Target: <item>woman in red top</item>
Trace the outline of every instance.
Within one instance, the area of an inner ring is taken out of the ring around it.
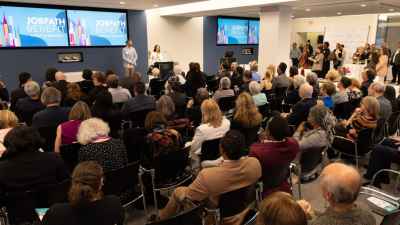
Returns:
[[[305,46],[303,48],[303,53],[301,57],[300,66],[301,67],[303,67],[303,69],[308,69],[308,57],[310,57],[310,53],[308,52],[308,48],[309,47]]]

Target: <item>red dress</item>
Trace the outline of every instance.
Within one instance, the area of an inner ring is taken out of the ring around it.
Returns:
[[[303,66],[304,69],[308,69],[308,62],[305,60],[308,60],[304,57],[306,57],[306,53],[303,53],[301,57],[301,63],[304,63]]]

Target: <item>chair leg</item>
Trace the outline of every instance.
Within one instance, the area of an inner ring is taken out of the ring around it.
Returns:
[[[400,176],[400,173],[397,177],[396,182],[394,188],[394,192],[393,190],[394,194],[396,194],[398,193],[397,189]],[[399,164],[397,170],[399,170],[400,169],[400,165]]]
[[[156,194],[155,187],[154,178],[155,180],[154,175],[154,170],[153,168],[151,173],[152,181],[154,200],[156,212],[156,220],[158,221],[159,214],[158,213],[158,207]]]
[[[356,167],[358,172],[359,172],[358,161],[358,153],[357,146],[357,142],[353,142],[355,143],[355,156],[356,160],[355,158],[356,162]]]
[[[293,198],[293,185],[292,174],[292,170],[291,172],[292,168],[292,165],[290,165],[289,168],[290,181],[291,195]]]
[[[299,197],[300,201],[302,199],[301,194],[301,178],[300,180],[301,174],[301,166],[299,163],[298,168],[298,181],[299,195]]]
[[[142,180],[142,173],[139,173],[139,180],[141,188],[142,193],[142,197],[144,209],[146,221],[146,223],[148,222],[147,211],[146,206],[146,202],[144,192],[144,186]]]

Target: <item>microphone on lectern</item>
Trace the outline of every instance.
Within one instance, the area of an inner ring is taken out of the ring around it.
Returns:
[[[168,53],[169,52],[164,51],[170,58],[173,62],[174,60],[172,58]]]

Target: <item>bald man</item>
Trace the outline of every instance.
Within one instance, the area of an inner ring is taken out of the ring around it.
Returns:
[[[375,225],[376,223],[375,219],[372,214],[372,210],[364,203],[356,202],[361,185],[360,175],[353,167],[339,163],[333,163],[324,168],[321,177],[321,182],[320,182],[322,197],[328,201],[329,205],[324,214],[309,222],[309,225],[341,224],[362,225]],[[311,210],[311,207],[308,202],[302,201],[297,202],[301,205],[306,214],[310,214]]]
[[[63,106],[63,101],[65,98],[67,94],[67,87],[68,83],[66,80],[66,76],[63,72],[59,71],[55,74],[56,82],[56,83],[50,85],[50,87],[54,87],[55,88],[59,91],[61,92],[61,101],[60,106]]]

